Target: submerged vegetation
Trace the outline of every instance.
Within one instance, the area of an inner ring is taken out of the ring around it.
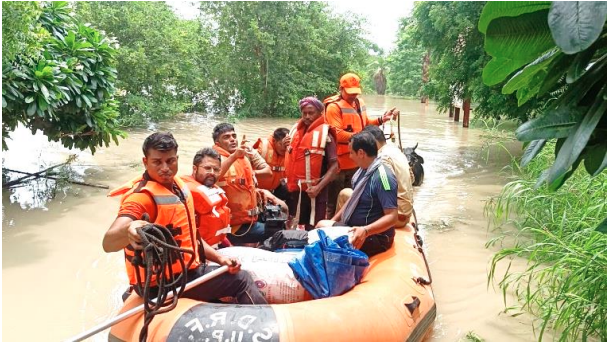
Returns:
[[[553,328],[559,340],[564,341],[598,339],[607,341],[607,327],[605,323],[607,314],[607,236],[594,230],[607,215],[607,204],[604,197],[607,192],[607,174],[603,173],[593,178],[579,169],[557,192],[550,191],[546,186],[535,190],[534,186],[540,173],[553,162],[554,156],[545,149],[524,169],[519,168],[518,162],[514,159],[513,164],[518,179],[507,184],[501,194],[488,203],[485,209],[487,214],[492,217],[494,227],[502,231],[502,237],[490,241],[488,245],[503,243],[504,247],[491,261],[490,279],[497,279],[506,299],[506,291],[513,291],[518,300],[518,304],[507,304],[506,312],[515,314],[521,310],[531,312],[537,316],[538,339],[542,340],[545,330]],[[512,266],[514,257],[528,258],[528,266],[522,271]],[[498,263],[509,263],[505,275],[495,275]],[[514,244],[503,242],[504,237],[510,239],[515,236]]]

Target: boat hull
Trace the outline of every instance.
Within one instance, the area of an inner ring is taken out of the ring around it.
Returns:
[[[393,248],[370,259],[370,266],[361,283],[345,294],[340,296],[288,304],[258,305],[211,304],[188,299],[180,299],[177,308],[168,313],[157,315],[148,328],[148,341],[221,341],[225,342],[246,341],[283,341],[420,341],[432,326],[436,316],[436,307],[431,286],[416,282],[417,278],[430,279],[423,256],[418,249],[414,229],[408,224],[405,228],[397,229]],[[138,314],[115,325],[110,332],[109,341],[137,341],[143,322],[143,314]],[[141,304],[139,296],[132,296],[126,301],[123,312]]]

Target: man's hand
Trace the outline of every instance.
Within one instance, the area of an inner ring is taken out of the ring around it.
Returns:
[[[324,219],[326,220],[321,220],[316,224],[315,228],[332,227],[335,223],[335,221],[333,220],[328,220]]]
[[[245,148],[241,146],[242,147],[237,147],[233,154],[236,158],[241,158],[245,156],[246,152]]]
[[[219,264],[223,266],[223,265],[228,266],[228,272],[232,274],[235,274],[239,272],[241,268],[241,265],[237,258],[233,257],[229,257],[221,256],[219,260]]]
[[[321,189],[318,184],[307,188],[306,191],[310,198],[316,198],[320,192],[321,190]]]
[[[398,111],[395,107],[385,112],[382,117],[382,122],[385,123],[388,121],[396,119],[400,114],[400,113],[399,109]]]
[[[353,227],[348,231],[353,233],[351,237],[350,238],[350,242],[356,249],[360,249],[364,243],[366,239],[368,234],[366,229],[364,228],[366,227]]]
[[[284,138],[283,141],[283,143],[286,145],[284,146],[289,146],[291,142],[291,136],[287,134]]]
[[[143,248],[142,244],[141,243],[142,240],[140,235],[138,234],[137,229],[149,224],[149,222],[142,220],[137,220],[132,222],[131,222],[127,230],[127,235],[129,243],[135,250],[142,250]]]

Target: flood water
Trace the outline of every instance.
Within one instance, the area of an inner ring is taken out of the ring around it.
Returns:
[[[460,341],[470,330],[486,341],[534,341],[530,318],[523,316],[513,318],[499,313],[504,309],[501,291],[486,286],[490,258],[495,249],[486,249],[485,244],[492,236],[482,212],[487,197],[497,194],[506,181],[499,171],[508,163],[508,155],[494,151],[488,163],[483,160],[481,130],[462,128],[461,123],[453,123],[446,114],[437,114],[433,105],[427,106],[416,101],[377,96],[364,96],[371,115],[379,115],[386,109],[396,106],[401,110],[401,134],[403,146],[412,146],[419,142],[418,152],[425,160],[425,179],[423,185],[415,190],[415,206],[425,239],[425,246],[431,269],[438,314],[435,326],[427,339],[431,341]],[[2,245],[2,341],[63,341],[115,316],[121,307],[120,296],[127,285],[122,252],[107,254],[101,248],[102,237],[116,216],[120,200],[106,197],[107,190],[82,186],[72,186],[57,193],[53,199],[46,201],[35,196],[46,188],[44,181],[33,187],[22,187],[3,192]],[[76,175],[86,182],[116,187],[142,172],[141,148],[144,138],[154,130],[171,130],[179,143],[179,173],[190,174],[193,154],[202,147],[212,145],[211,133],[218,120],[190,114],[172,122],[159,124],[149,130],[132,131],[119,145],[101,149],[94,155],[87,152],[78,152]],[[71,152],[56,144],[49,144],[42,135],[32,136],[27,130],[17,130],[3,157],[4,168],[32,171],[63,162]],[[278,126],[291,127],[295,119],[246,119],[235,124],[237,132],[251,140],[267,136]],[[107,332],[88,339],[92,341],[107,341]],[[512,150],[519,154],[520,146],[513,145]],[[392,129],[395,134],[398,130],[395,124]]]

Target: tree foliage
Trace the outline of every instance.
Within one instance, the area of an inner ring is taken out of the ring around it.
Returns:
[[[546,141],[556,139],[555,153],[556,159],[553,165],[542,174],[537,185],[548,183],[551,189],[558,189],[575,171],[583,161],[588,174],[595,176],[607,168],[607,66],[607,31],[605,24],[607,13],[607,2],[501,2],[486,4],[478,27],[485,35],[485,49],[493,58],[482,73],[486,84],[492,84],[503,81],[514,72],[502,89],[503,93],[516,93],[520,105],[546,94],[554,94],[554,98],[546,107],[540,116],[521,125],[516,132],[517,138],[528,143],[524,162],[527,163],[542,150]]]
[[[429,52],[431,59],[429,71],[430,81],[421,88],[421,95],[427,95],[436,100],[439,110],[446,110],[456,99],[463,100],[470,97],[474,105],[474,112],[476,116],[498,118],[505,117],[526,120],[544,99],[539,99],[519,108],[514,97],[501,94],[499,87],[489,87],[482,82],[482,69],[490,59],[483,49],[483,36],[476,28],[484,3],[480,2],[419,2],[415,5],[412,17],[404,19],[399,28],[399,48],[390,55],[391,61],[401,61],[400,65],[407,64],[419,66],[419,71],[411,75],[418,75],[416,81],[419,88],[421,81],[421,58],[416,58],[424,52]],[[417,85],[408,78],[399,81],[398,68],[392,72],[390,84],[396,82],[412,86]]]
[[[246,116],[297,116],[297,101],[304,96],[315,95],[322,97],[336,92],[339,78],[344,73],[350,71],[360,72],[368,62],[368,42],[361,37],[362,30],[360,20],[333,14],[325,3],[319,2],[201,2],[202,20],[213,33],[211,84],[208,94],[215,111],[224,113],[233,112]]]
[[[121,102],[121,123],[127,126],[144,124],[150,120],[154,121],[166,118],[191,108],[201,96],[210,82],[209,76],[212,65],[208,57],[211,49],[208,32],[201,30],[201,25],[195,20],[185,20],[178,18],[166,2],[112,2],[77,2],[77,14],[83,20],[94,24],[116,38],[121,44],[116,56],[118,73],[116,85],[119,90],[117,99]]]
[[[424,52],[423,48],[412,39],[412,35],[415,28],[411,18],[403,18],[400,23],[396,47],[394,51],[388,56],[387,61],[389,71],[388,74],[388,84],[389,92],[393,94],[405,96],[419,96],[422,84],[422,67]]]
[[[94,153],[97,147],[109,144],[112,139],[118,145],[117,137],[123,137],[124,133],[118,129],[118,119],[117,103],[113,98],[116,75],[113,42],[98,31],[74,19],[67,2],[42,3],[40,10],[28,4],[7,7],[11,13],[3,24],[3,34],[5,26],[13,28],[7,42],[10,49],[19,48],[24,52],[9,51],[6,59],[3,51],[2,90],[3,105],[2,109],[3,119],[2,125],[3,149],[6,149],[6,140],[19,123],[35,133],[39,130],[51,141],[59,141],[67,148],[89,149]],[[23,11],[24,22],[17,23],[20,11]],[[25,27],[35,34],[31,35],[24,31]],[[26,37],[23,42],[18,37]],[[3,18],[5,5],[3,2]]]
[[[37,19],[40,15],[41,9],[40,5],[36,2],[30,1],[16,1],[12,2],[2,2],[2,58],[3,64],[13,61],[18,52],[21,56],[34,56],[40,53],[36,48],[41,47],[35,42],[41,39],[37,36],[44,33],[38,31]]]

